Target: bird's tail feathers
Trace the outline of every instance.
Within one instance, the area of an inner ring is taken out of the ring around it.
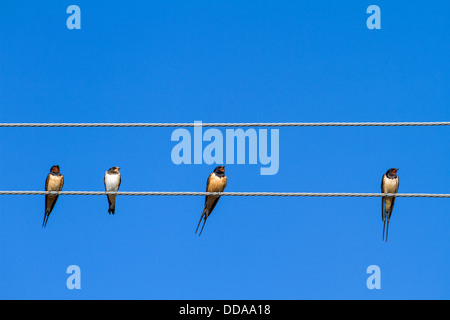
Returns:
[[[388,236],[388,232],[390,217],[390,212],[386,212],[386,210],[383,215],[383,241],[386,241],[387,243]]]
[[[204,220],[204,221],[201,229],[199,235],[200,236],[202,232],[206,222],[207,216],[208,218],[209,213],[208,209],[205,207],[200,218],[198,225],[196,229],[195,233],[197,233],[199,227],[202,220],[203,218]]]
[[[109,206],[108,213],[114,215],[115,213],[115,204],[111,203]]]
[[[45,228],[47,224],[49,215],[50,214],[46,211],[44,215],[43,224],[42,222],[42,227]]]
[[[389,225],[390,215],[387,215],[387,219],[386,232],[386,237],[385,241],[387,242],[388,236],[388,231]]]

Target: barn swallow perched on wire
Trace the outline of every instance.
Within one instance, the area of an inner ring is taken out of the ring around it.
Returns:
[[[225,166],[217,166],[214,170],[208,177],[207,182],[206,192],[223,192],[227,184],[227,178],[225,174]],[[199,222],[195,233],[197,233],[199,227],[203,218],[204,221],[201,229],[199,235],[200,236],[202,232],[205,225],[207,219],[214,209],[217,203],[221,196],[216,196],[208,195],[205,199],[205,205]]]
[[[58,165],[51,166],[50,172],[47,177],[45,185],[45,191],[61,191],[63,187],[64,181],[64,176],[60,173],[60,169]],[[57,201],[59,195],[54,195],[47,194],[45,197],[45,213],[43,223],[44,228],[47,224],[49,216],[53,209]]]
[[[399,186],[399,178],[397,174],[398,169],[394,168],[390,168],[383,176],[381,186],[381,193],[397,193]],[[395,201],[395,197],[388,197],[384,196],[386,197],[382,197],[382,209],[383,231],[383,239],[387,242],[390,217],[391,217]],[[384,237],[385,231],[386,227],[386,238]]]
[[[121,182],[121,175],[119,171],[120,169],[121,168],[113,166],[109,170],[105,172],[104,180],[105,188],[106,191],[112,191],[117,192],[119,189]],[[115,213],[115,207],[116,195],[114,194],[108,194],[107,197],[109,205],[108,213],[114,215]]]

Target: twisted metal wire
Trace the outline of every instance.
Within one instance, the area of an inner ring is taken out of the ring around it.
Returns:
[[[450,194],[409,193],[398,193],[394,194],[390,193],[330,193],[298,192],[221,192],[183,192],[147,191],[121,191],[117,192],[109,191],[62,191],[58,192],[54,191],[0,191],[0,195],[90,195],[103,196],[112,194],[122,196],[254,196],[277,197],[393,197],[420,198],[450,198]]]
[[[446,121],[442,122],[323,122],[311,123],[293,122],[271,123],[203,123],[199,122],[185,123],[0,123],[0,127],[71,127],[75,128],[82,127],[194,127],[198,126],[205,127],[365,127],[398,126],[402,127],[409,126],[450,126],[450,121]]]

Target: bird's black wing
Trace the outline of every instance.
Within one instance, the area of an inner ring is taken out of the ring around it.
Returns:
[[[48,213],[49,215],[53,210],[55,205],[58,199],[59,195],[55,196],[54,202],[52,204]]]
[[[49,174],[46,179],[45,186],[45,191],[48,191],[48,184],[50,176]],[[45,195],[45,212],[47,209],[48,199],[48,195]]]
[[[206,192],[208,192],[209,185],[211,176],[211,173],[208,177],[206,185]],[[205,196],[205,206],[206,204],[206,203],[208,196]]]
[[[381,197],[381,203],[382,217],[382,221],[384,221],[384,198],[386,197]],[[381,193],[383,193],[383,185],[384,175],[383,175],[381,183]]]
[[[209,214],[211,214],[220,198],[221,197],[217,197],[211,207]]]
[[[396,198],[394,197],[393,196],[391,206],[389,214],[389,218],[391,217],[393,210],[393,209],[395,202]],[[395,192],[396,193],[397,193],[399,184],[399,177],[397,175],[397,188]]]

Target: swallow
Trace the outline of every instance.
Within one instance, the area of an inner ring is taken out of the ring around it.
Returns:
[[[209,176],[207,180],[206,192],[223,192],[227,184],[227,178],[225,174],[225,166],[217,166],[214,170]],[[199,222],[195,233],[197,233],[199,227],[202,220],[204,220],[203,225],[200,231],[199,236],[201,235],[207,219],[214,209],[216,205],[220,198],[220,196],[212,196],[208,195],[205,199],[205,205]]]
[[[394,168],[390,168],[382,177],[381,190],[382,193],[397,193],[399,186],[399,178],[397,174],[398,169]],[[389,222],[391,217],[395,201],[395,197],[388,197],[384,196],[386,197],[382,197],[382,210],[383,232],[383,238],[387,243]],[[386,227],[386,239],[384,235],[385,231]]]
[[[63,187],[64,181],[64,176],[60,173],[60,169],[58,165],[51,166],[50,172],[46,178],[45,189],[47,191],[61,191]],[[42,227],[46,227],[50,213],[51,213],[58,199],[58,195],[54,195],[47,194],[45,197],[45,213]]]
[[[121,175],[119,171],[121,169],[118,167],[112,167],[107,171],[106,170],[104,178],[105,190],[108,191],[112,191],[117,192],[119,189],[121,182]],[[115,207],[116,195],[114,194],[108,194],[107,197],[109,205],[108,213],[114,215],[115,213]]]

